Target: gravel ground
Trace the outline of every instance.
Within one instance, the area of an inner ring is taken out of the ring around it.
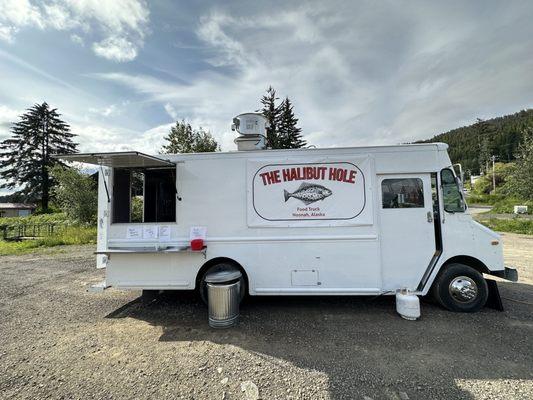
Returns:
[[[503,282],[499,284],[506,311],[500,312],[490,309],[472,315],[451,313],[430,304],[423,303],[421,320],[413,322],[403,320],[395,313],[393,298],[249,298],[241,306],[242,317],[238,327],[220,331],[208,329],[206,308],[191,294],[165,294],[149,304],[140,300],[139,293],[109,290],[102,294],[86,293],[86,285],[102,280],[103,272],[95,270],[91,247],[65,247],[17,257],[0,257],[0,399],[145,399],[168,398],[201,399],[232,399],[255,398],[257,389],[261,399],[532,399],[533,392],[533,237],[506,233],[504,237],[507,261],[518,266],[522,281],[515,284]]]

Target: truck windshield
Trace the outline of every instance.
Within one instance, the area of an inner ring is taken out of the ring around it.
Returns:
[[[466,208],[464,200],[462,194],[458,185],[454,173],[449,169],[443,169],[441,172],[441,184],[443,196],[443,200],[444,210],[451,213],[460,212],[464,212]]]

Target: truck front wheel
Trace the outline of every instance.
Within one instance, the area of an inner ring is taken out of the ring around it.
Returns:
[[[451,311],[460,312],[478,312],[485,304],[488,297],[488,287],[486,282],[481,273],[470,267],[464,264],[454,263],[444,267],[437,277],[432,287],[432,295],[443,307]]]

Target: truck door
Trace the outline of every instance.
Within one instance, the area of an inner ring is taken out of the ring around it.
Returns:
[[[433,204],[431,180],[431,174],[390,174],[378,176],[379,188],[379,212],[383,290],[394,290],[402,288],[416,289],[436,250],[435,233],[433,219]]]

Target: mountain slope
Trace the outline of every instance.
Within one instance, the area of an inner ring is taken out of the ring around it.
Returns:
[[[522,131],[527,127],[533,128],[533,109],[528,109],[509,115],[478,122],[471,125],[455,129],[435,136],[429,140],[419,141],[419,143],[436,142],[444,142],[450,146],[449,153],[453,163],[461,163],[465,171],[470,170],[472,174],[478,174],[481,166],[489,156],[496,155],[499,161],[506,162],[514,160],[514,156],[518,145],[522,137]]]

